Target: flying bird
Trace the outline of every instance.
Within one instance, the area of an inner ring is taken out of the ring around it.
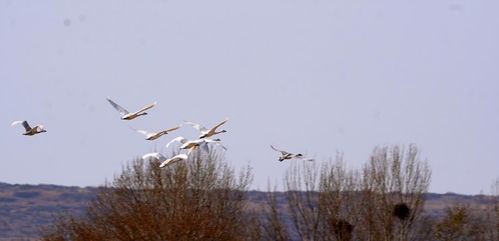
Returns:
[[[152,158],[156,159],[162,162],[159,166],[160,168],[171,165],[174,163],[188,159],[188,156],[185,154],[179,154],[170,158],[167,159],[166,157],[161,154],[157,152],[153,153],[149,153],[142,156],[142,159],[147,160],[145,159]]]
[[[219,145],[225,150],[227,149],[224,146],[218,142],[222,141],[219,139],[210,139],[206,138],[204,139],[190,140],[190,141],[180,136],[173,139],[169,142],[167,143],[166,147],[168,148],[170,144],[174,143],[175,142],[180,142],[182,145],[178,148],[182,149],[186,149],[189,150],[188,153],[189,154],[194,150],[199,147],[203,148],[203,150],[208,151],[209,151],[209,149],[207,145],[209,143],[215,143]]]
[[[227,122],[229,120],[225,120],[220,123],[216,125],[210,129],[207,129],[199,124],[187,121],[184,122],[189,125],[201,132],[201,134],[199,137],[200,139],[213,136],[214,135],[227,132],[226,130],[216,131],[216,129]]]
[[[136,130],[137,132],[142,134],[146,136],[146,140],[155,140],[162,136],[163,135],[167,134],[172,131],[176,130],[180,128],[180,126],[176,126],[176,127],[158,132],[155,133],[146,131],[144,130]]]
[[[112,99],[108,98],[107,99],[112,106],[122,115],[121,119],[124,120],[131,120],[143,115],[147,115],[148,113],[145,112],[145,111],[154,107],[155,105],[156,107],[157,102],[155,102],[152,104],[148,106],[147,106],[140,110],[136,112],[133,112],[131,113],[111,100]]]
[[[32,136],[36,134],[42,133],[46,131],[43,126],[44,125],[37,125],[32,128],[28,123],[28,122],[24,120],[25,121],[16,121],[12,122],[11,126],[13,126],[18,124],[22,124],[26,131],[23,135]]]
[[[302,154],[294,154],[284,151],[277,149],[271,145],[270,146],[271,148],[276,151],[281,153],[281,157],[280,155],[279,160],[281,163],[283,160],[294,159],[300,159],[308,161],[313,161],[313,159],[311,158],[304,158]]]

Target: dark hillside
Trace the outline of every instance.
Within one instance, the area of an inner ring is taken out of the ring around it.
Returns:
[[[39,227],[53,221],[55,217],[61,214],[73,213],[79,215],[84,213],[86,205],[96,194],[97,188],[93,187],[72,187],[53,185],[27,185],[0,183],[0,240],[10,241],[17,240],[28,240],[36,237]],[[438,217],[443,214],[446,207],[456,204],[468,204],[473,208],[479,208],[486,202],[488,197],[483,195],[477,195],[473,196],[450,193],[442,194],[429,193],[425,195],[426,201],[424,214]],[[254,191],[250,191],[248,207],[254,210],[261,210],[261,204],[264,204],[266,200],[266,192]],[[282,192],[276,195],[283,216],[287,216],[286,197]]]

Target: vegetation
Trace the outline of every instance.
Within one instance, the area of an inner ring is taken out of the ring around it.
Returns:
[[[249,214],[245,213],[245,194],[251,180],[251,176],[248,170],[236,176],[233,170],[222,161],[220,156],[215,154],[201,156],[199,152],[187,162],[181,162],[169,168],[160,169],[158,161],[146,162],[140,159],[125,167],[122,173],[106,188],[97,193],[97,199],[90,204],[86,216],[81,218],[69,217],[63,217],[53,226],[47,230],[40,240],[193,240],[251,240],[258,239],[258,228],[256,220]]]
[[[295,162],[284,176],[284,200],[279,192],[268,192],[266,199],[261,200],[260,208],[249,208],[248,203],[248,188],[252,178],[249,167],[237,175],[228,165],[220,154],[196,152],[187,161],[178,163],[166,168],[159,168],[159,161],[136,160],[124,168],[121,174],[99,191],[83,216],[62,216],[54,223],[43,230],[39,240],[325,240],[338,241],[361,240],[401,240],[499,240],[499,200],[498,195],[485,197],[481,206],[469,206],[463,205],[448,207],[442,217],[423,215],[426,194],[430,182],[431,172],[426,162],[420,158],[418,149],[412,145],[406,148],[396,146],[375,148],[368,161],[361,169],[348,170],[339,153],[334,161],[319,165],[313,162]]]

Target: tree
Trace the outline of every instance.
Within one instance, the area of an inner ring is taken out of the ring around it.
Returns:
[[[253,240],[258,237],[257,219],[250,213],[245,211],[246,192],[252,179],[249,168],[237,176],[219,154],[213,153],[206,155],[196,151],[188,160],[160,170],[158,161],[147,162],[139,159],[124,167],[122,173],[115,178],[113,182],[100,189],[95,200],[89,205],[86,215],[82,217],[67,216],[60,218],[58,222],[44,230],[41,240],[180,240]]]
[[[290,238],[300,240],[328,240],[337,241],[360,240],[409,240],[411,235],[415,236],[419,232],[412,226],[419,217],[424,203],[423,195],[428,189],[431,173],[425,161],[419,160],[419,151],[413,144],[406,151],[399,146],[375,148],[368,162],[361,171],[356,170],[350,171],[346,169],[341,155],[337,156],[336,161],[324,164],[320,167],[314,164],[304,163],[292,165],[285,177],[285,188],[292,225],[287,226],[289,233],[296,234]],[[280,221],[269,215],[268,220],[274,223]],[[269,202],[270,209],[275,209],[275,202]]]
[[[399,146],[387,147],[379,147],[375,148],[369,162],[363,169],[363,177],[361,187],[361,198],[359,208],[361,220],[359,221],[357,230],[362,240],[409,240],[411,235],[416,235],[419,231],[411,227],[419,217],[424,204],[424,193],[427,192],[430,182],[431,172],[426,162],[420,160],[419,151],[415,145],[410,145],[406,151]]]

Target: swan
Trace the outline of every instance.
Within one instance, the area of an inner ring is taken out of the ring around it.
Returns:
[[[270,145],[271,148],[276,151],[281,153],[281,157],[280,155],[279,160],[281,163],[284,160],[296,158],[294,159],[300,159],[308,161],[313,161],[313,159],[311,158],[304,158],[302,154],[294,154],[284,151],[277,149],[274,146]]]
[[[164,156],[161,154],[157,152],[153,153],[149,153],[142,156],[142,159],[147,160],[145,159],[152,158],[156,159],[162,162],[159,166],[160,168],[171,165],[172,164],[179,161],[187,160],[188,158],[189,157],[185,154],[179,154],[168,159]]]
[[[187,141],[184,137],[178,136],[180,137],[177,137],[173,139],[169,142],[166,144],[166,148],[170,147],[168,146],[175,142],[180,142],[182,144],[186,143]]]
[[[12,126],[19,124],[22,124],[26,131],[23,135],[32,136],[36,134],[42,133],[46,131],[43,126],[44,125],[37,125],[32,128],[31,128],[26,120],[22,121],[15,121],[11,123],[11,127]]]
[[[227,132],[226,130],[222,130],[217,132],[216,129],[227,122],[229,120],[225,120],[220,123],[216,125],[210,129],[207,129],[199,124],[187,121],[184,122],[189,125],[201,132],[201,134],[199,137],[200,139],[213,136],[214,135]]]
[[[209,151],[207,144],[210,143],[215,143],[219,145],[225,150],[227,149],[223,146],[223,145],[219,143],[222,140],[218,139],[207,139],[209,138],[193,140],[188,140],[183,137],[180,136],[173,139],[169,142],[167,143],[166,147],[168,148],[170,144],[171,144],[175,142],[180,142],[182,145],[178,148],[183,149],[189,149],[188,154],[190,154],[195,148],[200,147],[204,149],[202,150]]]
[[[155,105],[156,107],[157,102],[155,102],[152,104],[143,108],[144,109],[138,110],[140,111],[130,113],[125,109],[114,102],[108,97],[107,99],[112,106],[122,115],[121,119],[124,120],[131,120],[143,115],[147,115],[148,113],[145,112],[145,111],[154,107]]]
[[[144,130],[136,130],[137,132],[142,134],[146,136],[146,140],[155,140],[162,136],[163,135],[167,134],[172,131],[176,130],[180,128],[180,126],[176,126],[176,127],[158,132],[155,133],[146,131]]]

